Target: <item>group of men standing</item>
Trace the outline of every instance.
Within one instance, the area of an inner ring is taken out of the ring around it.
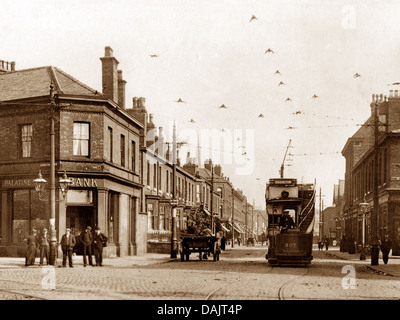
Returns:
[[[102,259],[103,249],[106,245],[108,239],[101,231],[99,227],[96,227],[94,233],[92,233],[92,229],[89,225],[79,236],[79,240],[83,246],[83,259],[84,267],[87,267],[87,260],[91,266],[102,266]],[[25,266],[34,265],[36,256],[37,247],[39,247],[40,253],[40,266],[42,266],[45,258],[46,258],[46,264],[49,265],[49,258],[50,238],[47,229],[43,229],[43,233],[39,238],[37,235],[37,230],[33,229],[32,234],[26,239],[27,243],[27,249],[25,262]],[[67,259],[70,267],[73,267],[73,251],[77,242],[75,236],[71,233],[71,229],[67,228],[65,233],[61,238],[60,244],[63,254],[62,267],[66,267]],[[92,247],[96,265],[94,265],[92,259]]]

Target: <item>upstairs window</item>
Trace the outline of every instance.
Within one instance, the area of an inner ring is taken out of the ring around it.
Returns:
[[[25,124],[20,126],[21,148],[20,153],[23,158],[27,158],[32,156],[31,152],[32,146],[32,124]]]
[[[120,139],[120,145],[121,161],[121,166],[125,167],[125,136],[121,134]]]
[[[89,127],[89,123],[77,122],[74,123],[73,136],[73,155],[80,156],[89,156],[89,144],[90,140]]]

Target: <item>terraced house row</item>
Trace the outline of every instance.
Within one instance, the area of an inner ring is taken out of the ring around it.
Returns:
[[[24,256],[26,248],[24,240],[34,227],[40,231],[54,224],[58,241],[68,227],[77,236],[88,226],[99,226],[109,238],[109,243],[105,250],[105,256],[121,256],[142,254],[148,252],[170,252],[172,211],[171,200],[178,199],[177,220],[178,231],[185,231],[188,226],[187,218],[190,212],[201,210],[208,216],[214,215],[215,227],[213,231],[220,231],[228,235],[234,231],[235,237],[244,240],[248,234],[247,218],[253,209],[241,191],[234,188],[228,178],[223,176],[221,168],[210,160],[200,167],[190,160],[186,164],[173,166],[172,150],[167,149],[171,144],[163,140],[162,128],[157,128],[146,109],[144,98],[133,97],[131,107],[125,105],[125,81],[118,67],[119,63],[110,47],[106,47],[104,57],[100,57],[102,69],[102,92],[93,89],[56,67],[48,66],[16,71],[14,62],[0,61],[0,180],[0,256]],[[55,158],[55,218],[51,214],[51,157]],[[40,175],[47,181],[44,190],[37,192],[34,181]],[[62,189],[59,182],[66,175],[70,181],[69,189]]]

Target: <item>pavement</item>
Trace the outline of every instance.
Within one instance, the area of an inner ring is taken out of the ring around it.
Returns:
[[[368,269],[384,275],[400,277],[400,256],[392,256],[390,252],[388,263],[385,265],[382,259],[382,252],[379,253],[379,265],[373,266],[371,264],[371,256],[366,254],[366,260],[360,260],[360,253],[350,254],[346,252],[340,252],[339,247],[330,247],[328,251],[322,250],[326,253],[332,256],[334,256],[342,260],[350,260],[357,261],[360,263],[365,263],[365,267]]]
[[[103,258],[103,266],[108,267],[118,267],[120,268],[136,266],[144,266],[164,263],[177,260],[170,257],[170,254],[147,253],[142,255],[121,257],[111,258]],[[0,257],[0,269],[5,268],[25,268],[25,258],[19,257]],[[78,256],[74,255],[73,258],[73,266],[83,266],[83,257],[80,255]],[[62,266],[62,259],[58,258],[57,261],[57,266]],[[37,257],[35,261],[35,265],[38,266],[39,264],[39,258]],[[94,263],[94,256],[92,256],[93,261]]]

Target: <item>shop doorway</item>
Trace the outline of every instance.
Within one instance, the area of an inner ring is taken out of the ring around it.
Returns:
[[[75,235],[77,244],[73,250],[78,254],[83,254],[83,250],[82,245],[80,241],[80,234],[85,230],[88,225],[94,230],[95,222],[94,210],[93,206],[68,206],[66,212],[66,228],[71,228],[71,234]]]

